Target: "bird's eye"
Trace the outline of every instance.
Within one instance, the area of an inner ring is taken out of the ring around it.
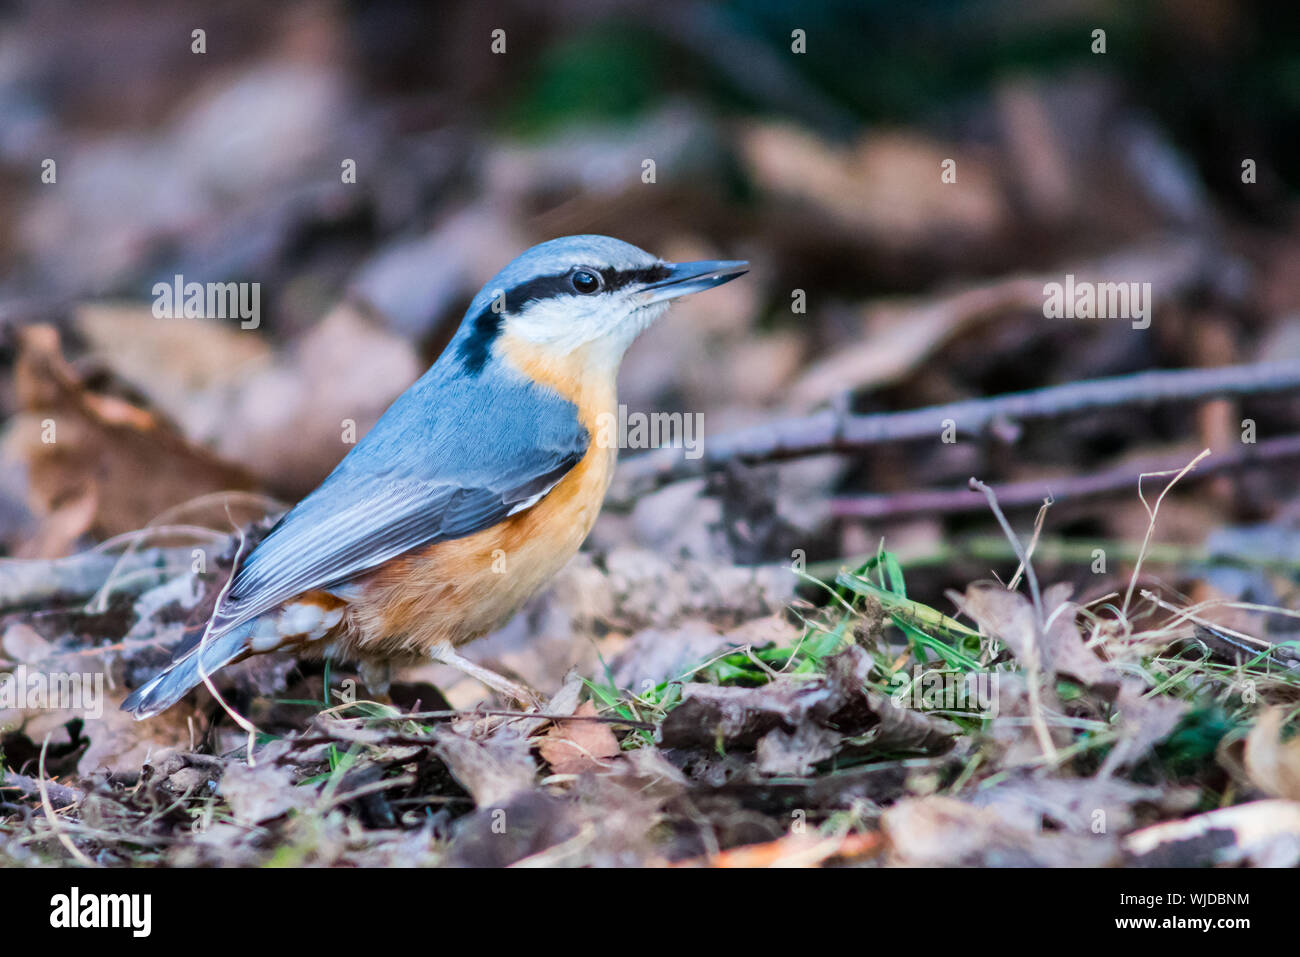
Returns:
[[[578,293],[586,295],[597,292],[601,287],[601,281],[595,274],[586,270],[580,270],[573,273],[571,277],[571,284]]]

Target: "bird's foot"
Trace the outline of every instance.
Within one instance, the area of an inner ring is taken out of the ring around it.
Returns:
[[[473,678],[499,694],[508,702],[514,701],[524,708],[539,712],[543,710],[545,702],[536,692],[524,685],[477,664],[457,654],[449,645],[439,645],[432,652],[432,657],[435,662],[448,665]]]

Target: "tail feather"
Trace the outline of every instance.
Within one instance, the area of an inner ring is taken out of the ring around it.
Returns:
[[[250,621],[216,637],[209,636],[207,640],[196,646],[126,698],[120,707],[139,720],[155,716],[173,705],[190,690],[202,682],[205,674],[211,675],[241,653],[246,648],[246,640],[253,627]]]

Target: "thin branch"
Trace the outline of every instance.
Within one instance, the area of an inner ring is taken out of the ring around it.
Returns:
[[[1000,485],[998,489],[999,502],[1005,510],[1040,506],[1045,496],[1050,495],[1056,505],[1110,495],[1131,494],[1137,475],[1178,470],[1195,452],[1190,451],[1124,464],[1097,473],[1030,480]],[[846,518],[887,519],[927,515],[961,513],[982,510],[987,504],[966,485],[959,488],[919,490],[885,495],[842,496],[830,500],[832,516]],[[1184,478],[1183,484],[1237,471],[1257,464],[1263,466],[1300,459],[1300,434],[1268,440],[1217,455]]]
[[[0,791],[13,790],[19,791],[24,798],[29,799],[41,795],[41,782],[36,779],[10,771],[0,779]],[[63,805],[77,805],[85,798],[85,791],[46,780],[47,796]]]
[[[45,762],[48,745],[52,732],[47,732],[43,741],[39,757],[38,770],[38,783],[42,809],[48,823],[58,840],[69,852],[77,862],[86,867],[96,867],[95,863],[82,852],[65,832],[51,802],[45,769]]]
[[[1194,469],[1201,460],[1210,454],[1210,449],[1205,449],[1182,468],[1169,482],[1157,498],[1153,506],[1148,505],[1141,489],[1141,480],[1146,474],[1139,476],[1138,487],[1138,495],[1149,516],[1149,523],[1130,580],[1121,611],[1121,617],[1126,619],[1131,600],[1140,572],[1143,558],[1148,548],[1153,535],[1160,507],[1164,499],[1172,489],[1186,474]],[[1148,474],[1152,476],[1169,475],[1169,471]]]
[[[1042,650],[1045,631],[1045,615],[1038,580],[1030,558],[999,506],[997,496],[989,486],[972,477],[969,481],[971,488],[982,493],[1018,558],[1029,586],[1033,609],[1033,631],[1030,648],[1026,663],[1028,674],[1027,689],[1029,701],[1031,722],[1045,758],[1052,764],[1057,763],[1057,751],[1044,717],[1040,689]]]
[[[1029,557],[999,505],[997,496],[988,485],[972,477],[969,482],[971,488],[983,494],[991,510],[1016,554],[1020,564],[1017,577],[1022,569],[1029,585],[1031,598],[1035,610],[1036,628],[1040,638],[1044,617],[1044,613],[1038,581]]]
[[[0,559],[0,612],[27,607],[38,607],[55,600],[64,603],[90,597],[99,589],[123,559],[96,549],[53,560],[5,558]],[[120,568],[122,574],[155,574],[161,582],[174,574],[177,568],[188,568],[192,560],[190,547],[146,548],[136,552]]]
[[[867,415],[851,415],[829,409],[804,417],[783,419],[713,437],[706,442],[702,457],[686,459],[680,449],[660,449],[631,458],[620,467],[611,501],[626,501],[674,481],[700,476],[734,461],[754,465],[822,454],[856,452],[881,444],[936,438],[950,419],[959,435],[975,437],[1007,424],[1056,419],[1100,410],[1199,400],[1213,397],[1263,395],[1300,390],[1300,360],[1199,369],[1142,372],[898,412]]]

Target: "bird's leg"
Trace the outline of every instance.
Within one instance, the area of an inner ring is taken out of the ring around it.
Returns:
[[[388,661],[364,659],[358,665],[359,677],[372,697],[385,703],[389,701],[389,694],[391,683],[391,669]]]
[[[451,666],[500,694],[508,700],[516,701],[525,706],[540,711],[543,706],[542,700],[534,691],[495,672],[479,665],[457,654],[450,644],[439,644],[434,646],[431,655],[435,662]]]

